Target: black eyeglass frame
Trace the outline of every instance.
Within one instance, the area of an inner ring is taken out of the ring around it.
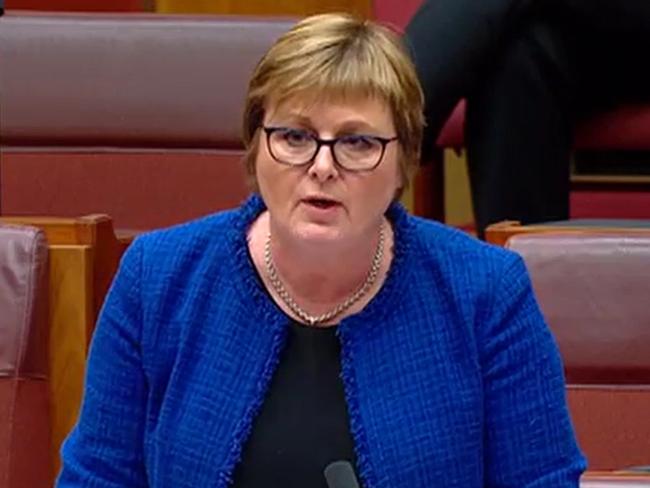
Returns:
[[[330,139],[323,139],[305,131],[316,143],[316,147],[311,157],[304,162],[299,164],[289,163],[276,157],[271,147],[271,135],[275,132],[283,130],[302,130],[300,129],[292,129],[291,127],[275,126],[261,126],[266,135],[267,147],[269,153],[276,162],[290,166],[297,167],[301,167],[312,163],[323,145],[329,148],[332,159],[338,167],[350,172],[370,172],[377,168],[383,160],[387,146],[390,142],[398,140],[397,135],[389,138],[379,136],[364,134],[354,134],[342,136]],[[372,167],[357,169],[359,168],[351,169],[340,163],[337,158],[334,149],[334,145],[341,140],[351,136],[368,138],[381,143],[381,152],[377,161]]]

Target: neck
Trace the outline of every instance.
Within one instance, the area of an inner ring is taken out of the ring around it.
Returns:
[[[378,247],[380,225],[384,225],[385,234],[388,234],[388,225],[380,221],[368,237],[361,235],[356,239],[344,242],[332,243],[316,246],[312,243],[304,243],[292,236],[274,228],[267,215],[260,228],[266,242],[269,230],[272,234],[270,246],[272,260],[280,280],[291,297],[310,314],[316,315],[327,312],[353,295],[365,282],[371,269]],[[383,249],[388,248],[384,241]],[[379,270],[386,260],[385,256]]]

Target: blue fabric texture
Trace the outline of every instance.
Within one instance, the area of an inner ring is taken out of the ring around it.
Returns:
[[[337,332],[342,344],[342,374],[361,482],[365,488],[498,487],[522,488],[575,487],[586,464],[576,442],[566,406],[563,373],[557,348],[536,303],[524,264],[516,254],[480,242],[454,229],[408,215],[400,205],[394,203],[387,213],[395,232],[394,260],[382,289],[361,312],[341,321]],[[91,347],[83,405],[79,421],[62,448],[63,468],[56,485],[61,488],[164,488],[228,487],[256,414],[262,404],[284,344],[289,320],[264,291],[247,252],[246,230],[265,206],[256,194],[239,208],[142,236],[126,252],[101,314]]]

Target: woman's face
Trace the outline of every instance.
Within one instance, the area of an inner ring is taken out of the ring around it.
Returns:
[[[258,186],[269,211],[274,229],[303,240],[319,242],[351,241],[355,238],[372,235],[402,183],[398,158],[400,152],[397,140],[386,144],[382,159],[376,168],[368,171],[353,172],[343,168],[334,161],[330,147],[322,145],[311,162],[297,167],[276,161],[270,151],[266,132],[260,128],[256,168]],[[343,143],[338,143],[336,151],[340,159],[354,165],[357,154],[365,154],[368,139],[356,137],[360,135],[391,138],[396,135],[389,107],[383,101],[373,98],[349,99],[322,99],[308,104],[299,98],[292,98],[281,104],[267,107],[263,127],[285,128],[290,130],[278,130],[269,137],[273,140],[271,149],[276,157],[296,160],[296,154],[313,154],[313,151],[301,152],[311,135],[326,140],[346,136]]]

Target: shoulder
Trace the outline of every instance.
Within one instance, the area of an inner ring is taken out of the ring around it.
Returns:
[[[519,255],[507,249],[483,242],[477,239],[463,231],[447,226],[438,222],[412,216],[408,218],[412,229],[413,251],[419,261],[431,264],[438,272],[451,277],[472,276],[475,280],[496,278],[511,267],[516,267],[523,262]]]
[[[167,359],[176,357],[178,346],[191,330],[200,330],[210,322],[210,317],[215,317],[224,312],[224,305],[237,284],[243,279],[237,268],[235,256],[247,255],[246,238],[243,228],[242,208],[221,212],[168,228],[158,230],[141,235],[129,248],[123,258],[115,281],[133,283],[127,290],[121,286],[119,296],[126,296],[138,313],[143,361],[151,374],[167,374],[170,364]],[[159,365],[165,372],[153,373],[153,365]]]
[[[522,258],[512,251],[483,242],[460,230],[454,229],[439,223],[410,216],[409,222],[412,227],[410,273],[412,281],[419,284],[417,295],[427,297],[427,303],[438,304],[439,310],[445,310],[466,325],[479,323],[498,312],[500,307],[506,307],[524,296],[534,297],[527,270]],[[468,332],[473,333],[471,327]]]
[[[149,261],[153,261],[159,265],[164,263],[166,259],[177,260],[183,256],[191,255],[196,256],[197,252],[208,247],[218,247],[226,245],[229,235],[232,231],[238,210],[228,210],[170,227],[149,232],[138,237],[134,243],[134,248],[139,250],[143,257]]]
[[[159,270],[168,266],[176,267],[194,262],[201,262],[218,260],[222,258],[226,261],[231,261],[234,254],[246,249],[246,234],[248,226],[254,221],[264,208],[264,204],[259,196],[254,194],[238,207],[220,212],[167,228],[153,231],[139,236],[133,244],[134,252],[139,252],[142,256],[143,271],[150,266],[154,266]]]
[[[242,223],[241,208],[217,213],[175,226],[146,233],[138,237],[127,250],[121,261],[118,276],[130,276],[138,285],[142,298],[150,308],[178,299],[195,300],[200,287],[205,289],[225,276],[232,276],[238,273],[234,257],[247,253],[245,231]]]

